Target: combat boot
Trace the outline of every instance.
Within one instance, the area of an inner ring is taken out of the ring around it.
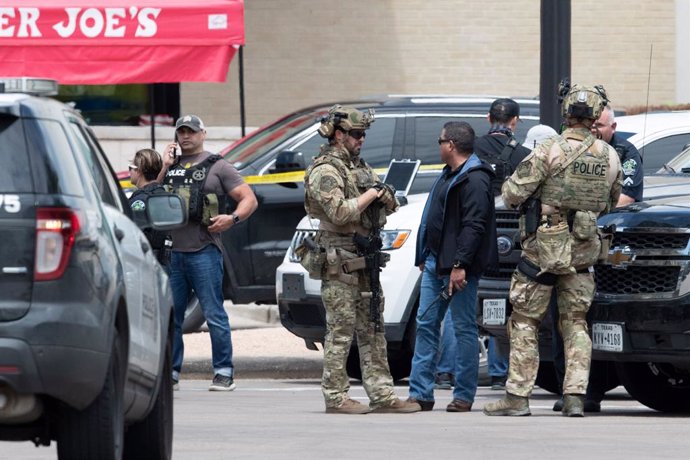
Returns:
[[[527,397],[518,396],[507,392],[505,398],[489,404],[485,405],[483,411],[485,415],[494,416],[527,416],[531,415],[529,407],[529,401]]]
[[[351,414],[368,414],[372,410],[367,406],[349,398],[345,399],[341,405],[337,407],[326,407],[326,413]]]
[[[562,397],[564,402],[563,404],[562,415],[570,417],[584,417],[584,395],[566,394]]]
[[[418,402],[408,400],[406,401],[397,398],[390,403],[386,405],[377,407],[372,410],[372,413],[409,413],[418,412],[422,410],[422,408]]]

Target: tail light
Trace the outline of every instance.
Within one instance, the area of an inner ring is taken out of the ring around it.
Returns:
[[[81,228],[78,216],[74,210],[67,208],[37,208],[36,225],[36,239],[34,279],[38,281],[53,280],[62,276],[67,265],[75,239]]]

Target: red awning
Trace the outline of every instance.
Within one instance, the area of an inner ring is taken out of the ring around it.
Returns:
[[[107,0],[10,0],[0,4],[0,76],[30,76],[56,79],[62,84],[91,84],[166,83],[189,81],[225,82],[230,62],[238,46],[244,44],[243,0]]]

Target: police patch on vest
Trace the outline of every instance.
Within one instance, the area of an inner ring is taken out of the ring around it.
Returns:
[[[206,173],[205,170],[201,169],[196,169],[198,170],[193,171],[192,175],[192,179],[196,181],[202,181],[206,177]]]
[[[131,209],[134,211],[143,211],[146,209],[146,205],[144,201],[140,200],[135,200],[131,205]]]
[[[637,162],[633,159],[632,158],[627,160],[621,165],[623,173],[627,176],[631,176],[635,174],[637,167]]]
[[[607,171],[607,165],[578,161],[573,161],[573,173],[578,175],[595,176],[601,177],[606,175]]]

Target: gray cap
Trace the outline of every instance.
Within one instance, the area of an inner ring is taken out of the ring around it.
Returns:
[[[550,137],[557,135],[557,132],[551,127],[547,125],[539,124],[529,129],[526,136],[523,146],[531,150]]]
[[[198,132],[206,129],[203,122],[198,116],[194,115],[186,115],[181,117],[177,121],[175,126],[175,130],[179,129],[179,128],[184,126],[189,128],[195,132]]]

